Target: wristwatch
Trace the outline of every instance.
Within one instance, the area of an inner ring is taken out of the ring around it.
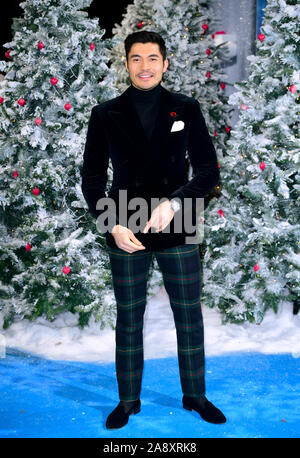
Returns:
[[[173,199],[172,200],[171,198],[170,203],[171,208],[175,213],[181,209],[181,205],[177,200]]]

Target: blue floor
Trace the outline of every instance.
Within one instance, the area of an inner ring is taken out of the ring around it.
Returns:
[[[286,354],[266,355],[255,353],[233,353],[223,356],[206,358],[206,379],[207,397],[225,413],[228,422],[222,425],[215,425],[204,422],[197,413],[184,410],[181,403],[181,391],[177,358],[145,360],[141,398],[142,406],[140,413],[129,418],[129,423],[121,429],[110,431],[105,428],[106,417],[118,403],[117,386],[114,363],[102,364],[49,360],[12,349],[7,349],[5,358],[0,359],[0,385],[1,391],[0,414],[0,438],[7,438],[115,438],[300,438],[300,360]]]

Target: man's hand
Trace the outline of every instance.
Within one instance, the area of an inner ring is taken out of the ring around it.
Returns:
[[[123,250],[127,252],[131,253],[136,251],[145,249],[145,245],[144,247],[141,242],[136,238],[131,230],[123,226],[119,225],[115,225],[112,229],[112,234],[114,237],[115,242],[118,247]]]
[[[168,200],[163,202],[154,209],[151,215],[150,219],[147,223],[143,231],[143,233],[147,233],[148,232],[150,227],[152,227],[156,228],[156,232],[159,232],[163,230],[170,222],[173,218],[174,216],[174,212],[171,207],[170,205],[170,201]]]

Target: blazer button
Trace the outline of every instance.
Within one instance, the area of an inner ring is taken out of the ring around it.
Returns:
[[[171,161],[172,163],[175,162],[175,157],[173,154],[171,157]]]
[[[168,180],[165,176],[163,179],[163,183],[166,184],[168,184]]]

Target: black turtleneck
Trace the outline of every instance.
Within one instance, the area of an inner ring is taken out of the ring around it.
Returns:
[[[152,134],[154,129],[159,106],[161,91],[161,85],[159,84],[153,88],[149,90],[142,90],[138,89],[131,84],[129,92],[132,101],[149,141],[151,140]]]

